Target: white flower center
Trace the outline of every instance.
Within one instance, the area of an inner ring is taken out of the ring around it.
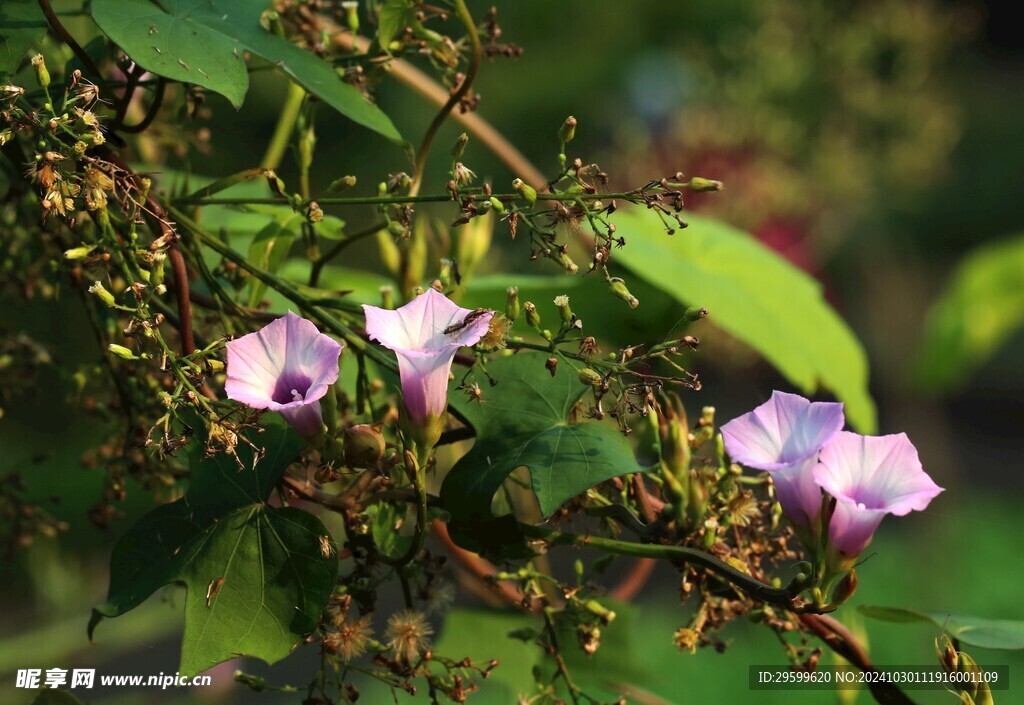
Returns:
[[[860,502],[856,504],[857,508],[861,510],[866,510],[866,505],[862,502]]]
[[[290,392],[293,398],[293,401],[304,401],[304,397],[295,389],[291,389]]]

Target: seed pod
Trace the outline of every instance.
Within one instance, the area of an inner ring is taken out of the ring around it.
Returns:
[[[109,352],[120,358],[127,360],[134,360],[139,358],[129,349],[121,345],[111,343],[108,347]]]
[[[379,427],[368,424],[359,424],[347,428],[344,433],[344,455],[346,466],[353,468],[367,468],[376,466],[383,457],[386,449],[386,442]]]
[[[507,298],[505,315],[509,321],[513,322],[520,316],[520,304],[518,294],[518,287],[511,286],[507,288]]]
[[[701,192],[720,191],[724,189],[724,184],[720,181],[697,177],[692,177],[688,185],[690,190],[696,192]]]

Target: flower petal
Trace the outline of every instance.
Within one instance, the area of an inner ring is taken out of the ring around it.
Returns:
[[[389,349],[396,350],[441,351],[453,345],[457,347],[475,344],[486,332],[492,313],[487,312],[477,316],[467,324],[449,333],[443,331],[462,325],[474,311],[460,307],[445,296],[433,289],[428,290],[394,312],[367,305],[363,306],[366,317],[366,329],[369,336]]]
[[[447,404],[447,394],[450,370],[457,347],[452,347],[436,355],[413,351],[397,352],[404,404],[412,420],[419,421],[431,416],[440,417],[445,411]]]
[[[281,409],[280,413],[296,430],[301,436],[309,438],[320,432],[323,424],[321,405],[319,400],[293,407]]]
[[[727,453],[736,461],[753,468],[771,471],[794,465],[814,455],[842,428],[844,420],[842,403],[811,402],[801,396],[775,391],[769,401],[750,412],[729,422],[721,428]]]
[[[822,492],[815,480],[813,470],[817,462],[817,457],[813,455],[794,464],[770,472],[779,502],[783,510],[792,523],[798,526],[808,526],[819,515],[822,503]]]

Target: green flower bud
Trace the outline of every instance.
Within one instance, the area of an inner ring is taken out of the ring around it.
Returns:
[[[459,135],[451,151],[451,156],[454,161],[459,161],[462,157],[469,140],[468,135],[464,132]]]
[[[120,358],[127,360],[135,360],[139,358],[128,348],[118,344],[109,344],[108,347],[109,352]]]
[[[266,169],[264,173],[271,191],[276,195],[283,198],[287,198],[287,195],[285,191],[285,185],[283,181],[276,173],[273,169]]]
[[[532,327],[539,327],[541,322],[540,316],[534,303],[528,301],[524,303],[523,307],[526,313],[526,320],[528,325]]]
[[[327,192],[333,194],[339,193],[355,186],[357,182],[357,178],[354,176],[348,175],[335,180],[328,186]]]
[[[96,296],[104,303],[109,306],[113,306],[117,304],[114,295],[105,288],[101,282],[97,280],[93,285],[89,287],[88,291]]]
[[[571,141],[574,137],[577,124],[577,120],[573,116],[569,116],[565,121],[559,130],[558,134],[560,142],[567,143]]]
[[[535,204],[537,199],[537,193],[535,189],[529,185],[525,183],[522,179],[516,178],[512,183],[514,190],[521,195],[526,202],[531,205]]]
[[[452,260],[443,257],[440,261],[440,268],[438,278],[444,288],[449,288],[453,285],[452,266]]]
[[[698,307],[690,307],[684,313],[684,318],[689,322],[695,322],[708,316],[708,311],[706,308]]]
[[[563,294],[555,297],[553,301],[559,311],[561,319],[565,324],[570,324],[573,319],[573,314],[569,302],[569,297]]]
[[[346,13],[346,23],[350,31],[357,33],[360,27],[360,22],[358,14],[358,2],[355,0],[345,0],[340,4]]]
[[[84,259],[95,249],[96,245],[90,245],[88,246],[82,246],[70,249],[65,251],[64,254],[65,259],[72,260],[80,260]]]
[[[638,298],[633,296],[622,279],[617,277],[612,277],[609,282],[612,293],[619,298],[627,302],[630,308],[636,309],[639,304]]]
[[[507,298],[505,314],[508,319],[513,322],[520,316],[520,305],[517,287],[511,286],[507,288]]]
[[[591,368],[584,368],[579,371],[578,375],[581,383],[596,387],[602,385],[602,376]]]
[[[392,310],[395,308],[394,293],[394,288],[390,285],[385,285],[380,287],[381,300],[382,302],[381,307],[387,310]]]
[[[489,202],[494,210],[499,213],[504,213],[505,209],[504,204],[498,198],[491,196]]]
[[[584,604],[584,608],[589,612],[599,618],[603,624],[607,625],[616,619],[616,613],[600,604],[598,601],[591,599]]]
[[[720,191],[724,189],[724,184],[720,181],[697,177],[692,177],[688,185],[690,190],[696,192],[701,192]]]
[[[556,258],[558,262],[565,270],[568,274],[575,274],[578,270],[578,266],[565,251],[559,251]]]
[[[35,70],[37,75],[37,79],[40,86],[45,89],[50,85],[51,79],[46,66],[44,58],[41,54],[35,54],[31,59],[31,63]]]

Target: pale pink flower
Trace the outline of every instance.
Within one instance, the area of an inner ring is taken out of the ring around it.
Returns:
[[[369,337],[395,352],[398,359],[404,405],[412,423],[421,424],[440,418],[446,410],[449,375],[455,354],[460,347],[474,345],[486,334],[493,312],[461,308],[442,294],[433,289],[428,290],[397,310],[389,310],[367,305],[363,306],[366,317],[366,330]]]
[[[254,408],[278,411],[305,437],[315,436],[322,429],[321,399],[326,395],[339,374],[338,361],[342,347],[340,343],[320,332],[313,323],[291,312],[257,331],[227,343],[227,381],[225,387],[228,397]]]
[[[795,526],[808,527],[818,517],[822,501],[821,491],[814,479],[813,472],[819,452],[844,425],[843,404],[827,402],[812,402],[798,395],[775,391],[769,400],[752,411],[725,424],[721,430],[726,450],[732,459],[746,466],[767,471],[771,474],[781,506]]]
[[[943,491],[923,469],[916,449],[905,434],[870,437],[842,431],[821,451],[819,463],[812,472],[818,484],[836,500],[836,508],[829,525],[829,544],[848,558],[855,557],[867,546],[884,516],[888,514],[903,516],[912,511],[925,509],[933,498]]]

